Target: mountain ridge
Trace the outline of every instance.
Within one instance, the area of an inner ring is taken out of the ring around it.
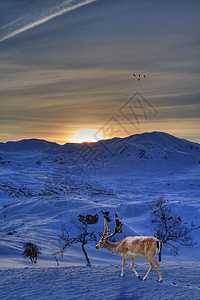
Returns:
[[[31,146],[31,144],[40,145],[44,144],[49,146],[60,147],[60,148],[65,147],[71,145],[79,145],[79,146],[87,144],[90,145],[97,145],[101,143],[119,142],[120,141],[125,140],[123,141],[130,140],[141,141],[145,142],[153,137],[165,139],[172,139],[175,141],[180,141],[195,144],[199,146],[200,146],[200,144],[186,139],[179,138],[165,132],[157,131],[154,131],[150,132],[146,132],[139,134],[134,134],[123,138],[117,137],[116,137],[109,139],[103,139],[96,142],[92,142],[90,143],[86,142],[80,143],[68,142],[62,145],[55,142],[52,142],[47,140],[34,138],[28,139],[23,139],[18,141],[14,141],[0,142],[0,151],[3,147],[7,148],[9,146],[18,146],[20,149],[19,145],[26,146]]]
[[[109,168],[113,165],[121,165],[123,170],[125,163],[126,167],[126,172],[131,168],[133,161],[140,164],[146,161],[146,167],[148,160],[150,164],[157,162],[157,168],[159,164],[158,161],[161,162],[178,166],[181,166],[200,165],[200,145],[196,143],[183,139],[178,138],[167,133],[155,131],[157,132],[137,134],[122,138],[115,138],[104,140],[100,140],[94,143],[67,143],[62,145],[44,140],[32,139],[27,139],[15,142],[0,143],[0,151],[2,155],[0,162],[2,164],[6,163],[2,159],[4,157],[3,153],[19,153],[25,157],[30,154],[35,156],[38,153],[40,157],[37,161],[44,161],[44,155],[53,155],[55,161],[58,160],[62,160],[62,165],[80,165],[86,167],[93,165],[98,167],[107,165]],[[165,168],[165,163],[161,168]]]

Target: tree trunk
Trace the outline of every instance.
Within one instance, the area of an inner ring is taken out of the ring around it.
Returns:
[[[58,267],[59,265],[59,264],[56,254],[53,254],[57,264]]]
[[[82,250],[85,256],[86,260],[89,265],[91,265],[90,261],[84,246],[85,244],[86,243],[82,243]]]

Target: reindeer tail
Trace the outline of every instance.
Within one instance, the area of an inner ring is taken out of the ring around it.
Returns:
[[[161,262],[161,253],[162,245],[161,241],[158,240],[157,242],[157,246],[159,255],[159,262]]]

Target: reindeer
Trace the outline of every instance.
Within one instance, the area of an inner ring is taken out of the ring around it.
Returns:
[[[123,238],[120,242],[111,242],[109,239],[118,233],[122,233],[122,227],[123,223],[119,219],[115,219],[115,230],[112,235],[107,222],[104,218],[104,233],[99,232],[100,239],[99,243],[94,248],[99,249],[105,248],[115,253],[119,253],[122,257],[122,266],[121,277],[125,276],[124,275],[124,270],[125,262],[127,258],[131,258],[131,268],[137,277],[140,279],[140,276],[134,268],[135,258],[145,258],[149,260],[150,266],[148,271],[142,280],[145,281],[155,265],[159,276],[159,283],[163,282],[162,281],[162,276],[159,267],[159,265],[155,258],[155,254],[159,253],[159,261],[161,261],[161,255],[162,243],[158,239],[154,237],[138,236],[132,236]]]

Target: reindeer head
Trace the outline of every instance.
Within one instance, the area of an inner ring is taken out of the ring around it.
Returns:
[[[107,221],[104,218],[104,233],[100,232],[99,233],[100,239],[99,243],[94,247],[97,249],[107,248],[106,247],[106,243],[108,240],[110,238],[116,234],[116,233],[120,233],[124,231],[122,231],[122,227],[123,223],[117,219],[115,219],[115,224],[116,222],[115,229],[115,230],[113,234],[111,232],[108,225]]]

